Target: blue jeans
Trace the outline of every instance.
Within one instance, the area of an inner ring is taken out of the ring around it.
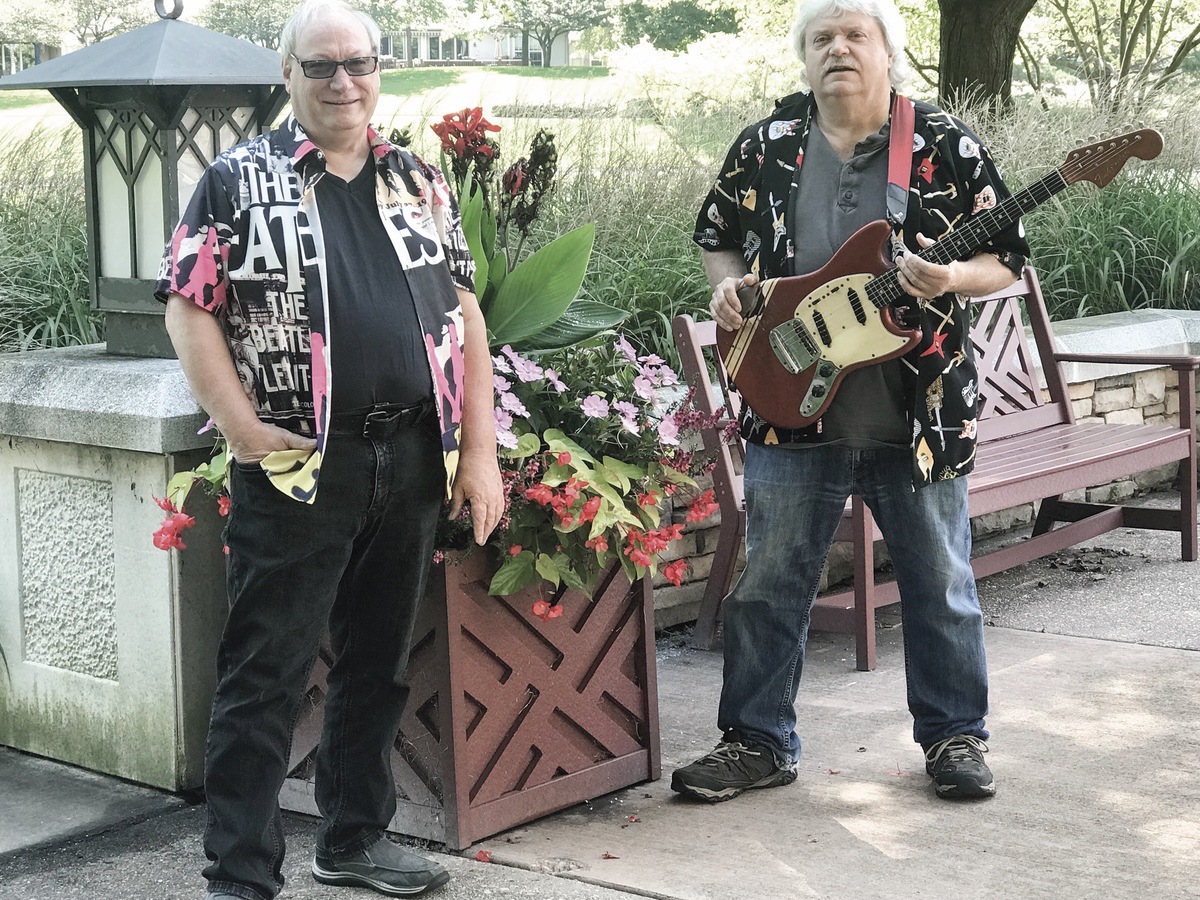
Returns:
[[[404,678],[415,619],[426,586],[446,477],[435,419],[381,441],[342,433],[331,438],[313,505],[289,499],[271,485],[257,464],[235,466],[230,483],[232,507],[226,532],[230,610],[218,654],[218,678],[207,745],[205,783],[209,819],[204,840],[209,888],[252,900],[271,900],[283,886],[284,839],[277,795],[287,774],[292,731],[322,636],[328,627],[334,662],[329,673],[323,730],[317,755],[315,799],[322,816],[317,838],[318,851],[336,856],[352,853],[377,841],[395,813],[396,797],[389,756],[409,690]]]
[[[800,681],[811,610],[824,562],[849,494],[860,494],[875,517],[889,549],[901,594],[908,702],[914,721],[914,739],[925,748],[944,738],[966,733],[986,739],[987,681],[982,618],[969,561],[971,545],[965,477],[912,489],[908,450],[896,448],[855,449],[835,444],[793,449],[748,444],[744,478],[747,516],[746,569],[724,604],[724,680],[718,718],[719,728],[772,748],[782,760],[799,760],[801,749],[794,706]]]

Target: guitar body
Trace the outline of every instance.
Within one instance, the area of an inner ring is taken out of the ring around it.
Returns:
[[[736,333],[717,329],[717,348],[732,381],[752,410],[771,424],[786,428],[809,427],[825,412],[846,373],[901,356],[917,345],[921,338],[920,328],[906,329],[897,322],[890,307],[878,308],[867,296],[867,284],[892,267],[882,252],[892,229],[882,220],[866,225],[849,238],[824,267],[807,275],[770,279],[762,283],[760,305]]]

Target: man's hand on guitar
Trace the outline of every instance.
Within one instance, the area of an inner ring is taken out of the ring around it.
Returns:
[[[714,290],[709,309],[712,317],[720,327],[728,331],[735,331],[743,325],[743,312],[748,311],[752,303],[744,304],[738,292],[745,288],[752,288],[758,284],[758,277],[752,274],[747,274],[741,278],[727,277],[718,284]]]
[[[896,260],[900,287],[909,295],[920,300],[930,300],[947,293],[956,291],[958,262],[953,262],[944,266],[932,263],[921,258],[916,253],[903,253]],[[922,249],[932,246],[936,242],[919,233],[916,238]]]

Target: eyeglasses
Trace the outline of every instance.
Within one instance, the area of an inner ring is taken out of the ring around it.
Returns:
[[[301,60],[293,54],[288,54],[299,63],[305,77],[312,79],[328,79],[334,77],[339,66],[343,67],[349,76],[366,76],[375,72],[378,65],[378,56],[367,56],[350,58],[338,61],[330,60]]]

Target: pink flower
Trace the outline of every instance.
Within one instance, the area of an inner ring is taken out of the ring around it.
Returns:
[[[196,433],[200,435],[207,433],[215,428],[215,421],[210,417],[206,422]]]
[[[504,356],[491,356],[494,372],[499,372],[505,374],[512,374],[512,370]]]
[[[499,446],[514,450],[518,445],[518,438],[512,431],[513,418],[509,413],[497,408],[494,412],[496,439]]]
[[[608,416],[609,412],[609,405],[607,401],[599,395],[593,393],[580,402],[583,413],[587,416],[594,418],[604,418]]]
[[[503,393],[508,391],[511,386],[511,382],[497,374],[493,374],[493,384],[494,390],[498,393]]]
[[[666,418],[659,423],[657,431],[659,440],[661,444],[675,445],[679,445],[679,431],[678,427],[672,418]]]
[[[666,362],[656,354],[650,354],[639,358],[639,361],[647,366],[663,366]]]
[[[524,491],[524,497],[542,506],[546,506],[552,502],[554,495],[550,487],[543,483],[540,483]]]
[[[432,555],[432,561],[435,565],[439,564],[443,562],[445,557],[444,551],[440,550],[435,550]]]
[[[502,393],[500,399],[502,408],[516,415],[528,417],[529,413],[519,397],[512,393]]]
[[[595,496],[586,501],[580,513],[580,522],[586,522],[592,521],[595,517],[601,504],[601,497]]]
[[[218,499],[218,508],[219,514],[223,517],[229,514],[231,506],[231,498],[227,495],[221,495]]]
[[[173,503],[165,498],[160,498],[151,496],[158,507],[164,511],[172,514],[178,512]]]
[[[652,401],[656,399],[653,381],[644,373],[635,377],[633,384],[636,394],[643,399],[647,401]]]
[[[543,599],[533,602],[532,611],[534,615],[546,621],[560,617],[563,612],[563,608],[560,603],[552,605]]]
[[[562,382],[560,376],[555,370],[548,368],[544,370],[544,375],[547,381],[559,392],[565,392],[567,389],[566,383]]]
[[[571,454],[568,452],[561,452],[556,456],[556,461],[559,466],[567,466],[571,461]]]
[[[543,377],[543,369],[531,361],[524,358],[511,349],[511,345],[505,345],[502,349],[502,353],[508,357],[512,364],[512,371],[520,381],[526,383],[538,380]]]
[[[633,348],[622,334],[614,344],[615,349],[622,353],[630,363],[638,363],[637,355]]]
[[[515,557],[519,555],[522,551],[522,546],[518,544],[514,544],[510,546],[508,551],[511,556]]]

